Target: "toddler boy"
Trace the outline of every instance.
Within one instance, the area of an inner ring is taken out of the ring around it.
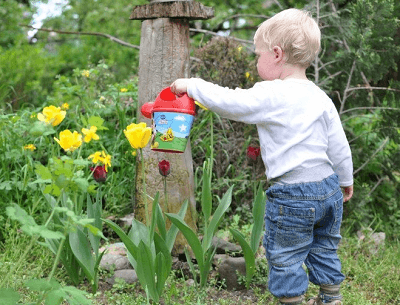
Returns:
[[[262,157],[266,170],[266,175],[271,185],[266,192],[268,199],[266,204],[264,245],[269,266],[268,288],[272,294],[278,298],[281,304],[302,304],[309,280],[320,287],[319,295],[309,300],[307,304],[342,304],[339,290],[340,284],[345,278],[341,271],[341,264],[337,254],[343,210],[343,203],[351,198],[353,193],[353,167],[351,153],[337,110],[327,95],[306,77],[306,69],[317,56],[320,49],[320,29],[308,12],[295,9],[288,9],[277,14],[261,24],[254,36],[255,52],[258,57],[257,68],[259,75],[264,81],[255,84],[253,88],[230,90],[197,78],[175,80],[170,89],[177,94],[186,93],[206,107],[223,117],[249,124],[256,124],[259,136]],[[302,268],[304,262],[307,267],[309,274]],[[345,190],[343,197],[340,186]]]

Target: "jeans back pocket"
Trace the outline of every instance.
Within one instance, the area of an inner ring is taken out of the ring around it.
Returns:
[[[311,239],[312,239],[313,229],[315,218],[315,208],[294,208],[286,206],[279,205],[279,215],[277,218],[277,223],[276,242],[282,247],[290,247],[306,242]]]

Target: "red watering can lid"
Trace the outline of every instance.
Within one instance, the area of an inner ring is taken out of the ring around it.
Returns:
[[[142,106],[141,111],[144,116],[150,119],[153,112],[175,112],[186,113],[195,116],[195,104],[193,99],[189,97],[186,93],[181,96],[177,96],[170,90],[170,86],[161,91],[154,102],[146,103]]]

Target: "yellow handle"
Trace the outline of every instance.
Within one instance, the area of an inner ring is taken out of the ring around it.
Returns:
[[[195,101],[195,104],[199,106],[201,108],[207,111],[208,110],[210,110],[204,106],[197,101]]]

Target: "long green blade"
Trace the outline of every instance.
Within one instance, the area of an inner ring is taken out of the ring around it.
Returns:
[[[91,251],[90,243],[87,237],[79,227],[76,232],[69,232],[69,241],[72,251],[74,255],[77,259],[81,267],[85,273],[89,281],[93,280],[95,276],[95,269],[94,271],[95,263],[95,258],[92,256]]]
[[[154,234],[155,228],[157,221],[157,207],[159,199],[159,193],[158,190],[153,201],[152,208],[151,222],[150,226],[149,237],[149,241],[152,241],[154,238]]]
[[[212,175],[210,166],[210,162],[206,160],[203,164],[203,180],[202,197],[201,201],[202,205],[202,209],[204,216],[205,220],[208,224],[208,221],[211,215],[212,205],[211,183],[211,175]]]
[[[138,275],[139,278],[139,274],[144,277],[144,281],[145,283],[151,298],[158,303],[159,297],[156,287],[155,276],[155,259],[152,254],[150,248],[142,241],[138,245],[139,250],[138,261],[137,259],[138,264],[137,267],[140,271]]]
[[[256,265],[255,264],[255,256],[250,246],[246,241],[243,235],[238,230],[234,229],[230,229],[230,231],[235,239],[238,241],[243,251],[246,267],[246,285],[248,289],[249,285],[249,284],[253,275],[254,275]]]
[[[266,196],[264,192],[261,183],[258,189],[257,195],[253,205],[253,215],[254,223],[251,235],[250,244],[252,250],[254,254],[256,253],[259,247],[261,236],[263,232],[264,224],[264,220],[265,206]]]
[[[210,224],[205,233],[205,238],[207,239],[203,241],[203,250],[205,251],[209,248],[211,244],[212,238],[224,214],[231,204],[232,196],[233,184],[227,191],[224,195],[212,218]]]
[[[167,216],[171,221],[182,233],[186,239],[192,250],[195,256],[198,263],[199,268],[201,271],[204,265],[204,257],[202,247],[200,242],[197,236],[189,226],[177,215],[168,213]]]
[[[176,236],[179,230],[176,226],[172,223],[170,228],[167,233],[166,240],[166,245],[169,250],[169,252],[171,252],[175,242]],[[183,220],[186,213],[188,205],[188,200],[185,200],[179,212],[178,211],[178,216]]]
[[[157,219],[157,227],[160,234],[163,239],[166,240],[167,238],[166,222],[165,221],[162,210],[159,204],[158,203],[156,207]]]
[[[124,244],[126,248],[135,260],[137,260],[138,247],[133,243],[133,242],[118,225],[111,221],[106,219],[103,219],[104,222],[111,227],[114,231],[120,238]]]

